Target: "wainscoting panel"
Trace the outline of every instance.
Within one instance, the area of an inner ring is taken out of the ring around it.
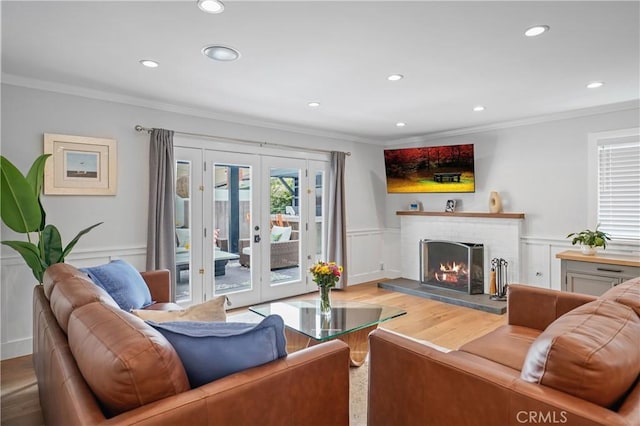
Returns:
[[[360,229],[347,232],[347,248],[348,252],[347,256],[348,266],[347,270],[349,285],[359,284],[370,281],[378,280],[387,276],[385,269],[385,256],[386,252],[385,243],[385,231],[382,229]]]
[[[569,240],[563,239],[528,237],[521,238],[522,256],[521,283],[557,290],[561,290],[561,264],[560,260],[556,258],[556,254],[566,250],[578,250],[577,246],[572,246]],[[607,247],[606,252],[613,254],[639,254],[640,246],[613,242]]]

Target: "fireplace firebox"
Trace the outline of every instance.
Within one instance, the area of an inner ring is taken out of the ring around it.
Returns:
[[[422,239],[420,243],[420,279],[422,284],[444,288],[472,294],[484,294],[484,248],[482,244],[466,243],[449,241]]]

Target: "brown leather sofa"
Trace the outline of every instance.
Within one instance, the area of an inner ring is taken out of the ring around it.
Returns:
[[[300,351],[263,365],[230,375],[191,390],[184,368],[174,349],[164,337],[142,320],[120,309],[109,295],[71,265],[59,264],[50,267],[45,273],[44,285],[35,287],[33,301],[33,358],[43,416],[47,425],[263,425],[347,425],[349,421],[349,351],[347,345],[337,340]],[[142,272],[154,299],[161,303],[169,300],[169,271]],[[156,304],[155,309],[162,309],[164,305]]]
[[[613,288],[599,298],[520,285],[510,285],[508,297],[508,324],[455,350],[447,353],[422,342],[379,328],[370,335],[370,355],[368,425],[444,425],[486,425],[561,424],[582,426],[593,425],[640,425],[640,277]]]

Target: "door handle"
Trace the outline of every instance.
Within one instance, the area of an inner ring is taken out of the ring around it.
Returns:
[[[261,239],[260,235],[256,235],[258,234],[254,235],[254,243],[258,243],[262,240]]]

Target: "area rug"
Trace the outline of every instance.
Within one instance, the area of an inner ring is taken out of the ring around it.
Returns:
[[[232,290],[240,288],[249,288],[251,284],[250,279],[245,279],[241,281],[237,282],[223,282],[227,280],[223,277],[221,280],[219,277],[216,283],[216,291],[220,292],[221,291]],[[292,277],[288,275],[274,271],[270,271],[270,283],[276,283],[282,281],[286,281],[292,279]],[[247,277],[250,274],[246,273]]]
[[[367,422],[368,375],[368,369],[369,361],[368,356],[360,367],[354,367],[350,368],[350,387],[349,391],[350,413],[350,426],[366,426]],[[263,318],[251,311],[228,315],[227,322],[248,322],[253,323],[258,322]]]
[[[368,388],[368,368],[369,362],[368,357],[361,366],[356,368],[354,367],[350,368],[350,426],[365,426],[367,423],[367,410]]]

